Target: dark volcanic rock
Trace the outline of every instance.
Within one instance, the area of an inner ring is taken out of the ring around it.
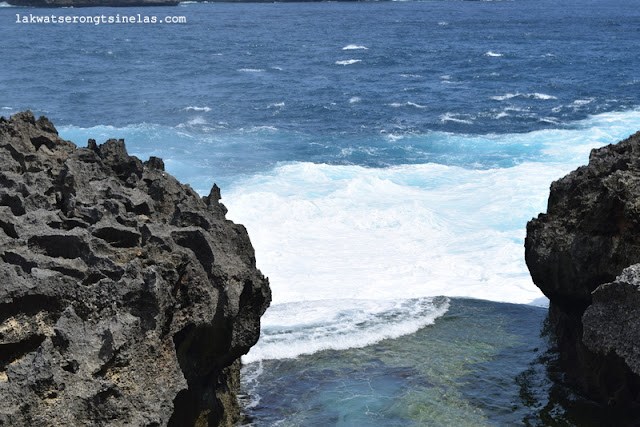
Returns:
[[[144,426],[231,425],[239,416],[235,393],[238,383],[239,359],[258,339],[260,317],[271,300],[268,282],[255,267],[254,253],[245,228],[227,220],[217,187],[204,199],[166,173],[162,161],[152,157],[146,164],[127,154],[123,141],[110,140],[99,146],[92,140],[85,149],[59,138],[53,125],[45,118],[35,119],[29,111],[0,121],[0,425],[25,426],[78,425],[123,425]]]
[[[640,318],[633,313],[632,270],[627,271],[619,280],[615,281],[626,267],[640,262],[640,132],[623,141],[592,151],[588,165],[579,168],[551,185],[547,214],[541,214],[528,224],[525,245],[525,258],[534,281],[550,300],[550,318],[555,328],[562,363],[567,373],[567,380],[576,385],[589,396],[606,403],[636,410],[640,403],[640,379],[637,368],[632,361],[638,356],[635,345],[622,344],[634,334],[619,331],[613,339],[612,324],[624,320],[625,328],[640,330]],[[622,309],[621,300],[629,298]],[[636,351],[635,357],[629,357],[632,351]]]
[[[623,271],[614,282],[599,286],[593,293],[593,303],[588,307],[583,316],[584,342],[591,350],[605,354],[612,352],[624,360],[626,364],[636,375],[640,375],[640,329],[637,324],[640,320],[640,264],[634,264]]]

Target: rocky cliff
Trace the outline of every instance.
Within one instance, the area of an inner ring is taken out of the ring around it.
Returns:
[[[186,426],[231,425],[239,415],[235,393],[238,383],[239,359],[258,339],[260,318],[270,301],[269,283],[256,268],[253,250],[245,228],[225,219],[226,208],[220,203],[219,189],[214,185],[209,196],[203,198],[165,172],[162,160],[154,157],[145,162],[128,155],[123,141],[110,140],[99,146],[91,139],[85,149],[59,138],[56,129],[46,118],[35,119],[29,111],[0,121],[0,425],[23,426],[81,425]]]
[[[640,345],[637,339],[640,334],[640,266],[634,264],[640,263],[640,132],[621,142],[591,151],[589,165],[579,168],[551,185],[547,212],[528,223],[525,244],[525,257],[534,282],[550,300],[549,316],[557,336],[560,361],[564,368],[567,381],[589,396],[607,405],[622,408],[630,414],[637,414],[640,407]]]

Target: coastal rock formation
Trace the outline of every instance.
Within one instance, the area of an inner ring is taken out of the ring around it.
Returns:
[[[239,358],[258,340],[260,318],[271,300],[267,279],[256,269],[254,253],[245,228],[226,219],[218,188],[214,185],[209,196],[203,198],[165,172],[162,159],[151,157],[146,163],[127,154],[123,140],[110,140],[99,146],[92,139],[84,149],[58,137],[55,127],[43,116],[36,120],[28,111],[0,121],[0,425],[15,426],[90,425],[174,426],[232,425],[239,416],[236,394],[239,372]]]
[[[640,373],[638,361],[639,354],[637,342],[631,342],[640,330],[638,307],[639,266],[629,267],[640,262],[640,132],[619,143],[591,151],[589,165],[581,167],[552,184],[546,213],[528,223],[525,244],[525,257],[534,282],[550,300],[549,316],[557,336],[560,361],[566,373],[566,379],[592,398],[609,405],[636,411],[640,406]]]
[[[600,286],[593,292],[593,303],[588,307],[583,316],[583,322],[584,332],[583,339],[586,345],[592,350],[603,354],[614,353],[623,359],[625,363],[636,375],[640,375],[640,329],[634,321],[640,321],[640,264],[634,264],[623,271],[614,282]]]

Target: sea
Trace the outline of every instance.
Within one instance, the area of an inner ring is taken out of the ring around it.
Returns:
[[[218,183],[229,219],[246,225],[255,248],[258,267],[270,280],[274,300],[263,318],[261,340],[244,358],[241,403],[247,426],[329,426],[602,425],[606,411],[566,388],[557,367],[557,353],[545,326],[548,301],[531,281],[523,256],[527,221],[545,211],[550,183],[588,161],[590,150],[622,140],[640,128],[640,0],[561,0],[464,1],[443,0],[285,3],[183,3],[175,7],[31,9],[0,4],[0,116],[28,109],[53,121],[62,136],[84,147],[88,139],[124,138],[129,152],[144,160],[151,156],[162,157],[169,172],[204,196]],[[21,16],[83,17],[84,23],[25,23]],[[108,18],[134,17],[134,23],[108,23]],[[144,17],[156,17],[156,23],[144,23]]]

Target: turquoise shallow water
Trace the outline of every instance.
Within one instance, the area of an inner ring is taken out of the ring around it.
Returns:
[[[293,359],[269,360],[247,364],[243,369],[243,394],[242,401],[247,418],[246,425],[265,426],[454,426],[523,425],[528,426],[569,425],[590,426],[624,424],[629,420],[612,418],[606,409],[570,392],[562,384],[560,375],[555,367],[555,354],[548,337],[543,335],[547,309],[524,305],[497,303],[479,300],[453,298],[450,303],[449,311],[430,325],[412,334],[361,348],[338,351],[329,350]]]

